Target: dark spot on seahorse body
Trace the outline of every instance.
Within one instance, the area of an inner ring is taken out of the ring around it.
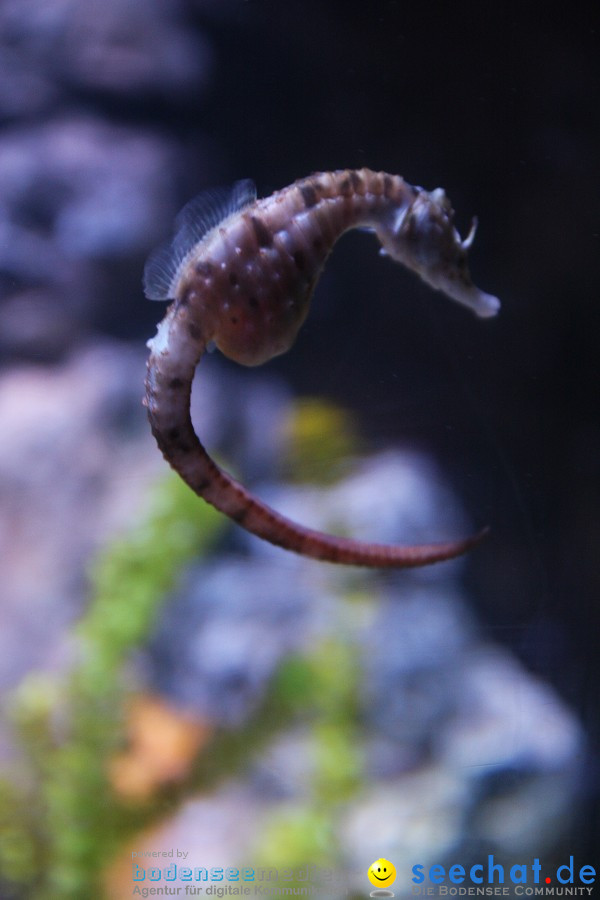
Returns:
[[[250,218],[257,240],[259,247],[268,247],[272,245],[273,239],[272,233],[263,220],[255,216],[251,216]]]
[[[302,251],[299,250],[294,252],[293,257],[296,268],[301,272],[305,267],[306,259]]]
[[[237,274],[234,272],[230,272],[228,278],[229,282],[232,286],[236,286],[239,284],[239,280]]]
[[[210,484],[210,480],[206,478],[201,478],[200,480],[191,482],[191,485],[196,492],[200,493],[206,489]]]
[[[341,194],[346,197],[351,196],[352,192],[352,188],[351,181],[349,177],[345,177],[340,183],[339,189]]]
[[[351,171],[349,175],[353,187],[355,191],[359,192],[359,189],[363,187],[363,181],[360,175],[355,171]]]
[[[231,323],[233,324],[237,324],[238,322],[238,318],[234,316],[233,315],[230,319]]]
[[[201,330],[195,323],[191,322],[188,325],[188,332],[190,336],[194,341],[198,341],[202,338],[202,334]]]
[[[239,524],[243,522],[247,516],[249,511],[247,508],[242,508],[231,515],[231,518]]]
[[[256,297],[252,296],[248,298],[248,301],[249,305],[253,308],[257,308],[259,305],[258,301]]]
[[[184,384],[183,380],[179,377],[175,377],[170,380],[169,384],[169,388],[173,390],[178,390],[182,388]]]
[[[316,192],[313,186],[309,184],[301,185],[299,189],[302,195],[306,208],[311,208],[315,206],[318,201],[318,197]]]
[[[208,261],[204,261],[200,260],[196,265],[196,272],[200,275],[205,278],[209,278],[213,274],[214,268],[212,263]]]
[[[179,453],[187,454],[192,452],[194,447],[184,439],[183,440],[180,433],[177,428],[171,428],[165,435],[163,439],[158,441],[161,450],[168,455],[172,453],[174,448]]]

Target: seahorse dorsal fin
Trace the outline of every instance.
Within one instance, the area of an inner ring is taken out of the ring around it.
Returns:
[[[188,255],[207,233],[232,214],[241,210],[256,199],[256,188],[252,180],[247,179],[236,182],[231,188],[212,188],[201,193],[185,205],[175,220],[175,233],[173,239],[152,252],[145,265],[143,282],[146,298],[153,300],[165,300],[172,299],[175,285],[182,264]]]

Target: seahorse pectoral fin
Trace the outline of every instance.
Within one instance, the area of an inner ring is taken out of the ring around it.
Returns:
[[[211,230],[232,214],[241,210],[256,200],[257,195],[256,186],[250,178],[235,182],[232,187],[217,187],[203,191],[185,205],[176,218],[174,244],[184,256]]]
[[[178,276],[182,265],[188,256],[210,231],[231,215],[243,209],[256,199],[257,194],[254,182],[248,178],[237,182],[231,188],[212,188],[201,193],[186,204],[176,218],[174,237],[153,251],[146,262],[143,278],[144,292],[147,298],[153,300],[163,300],[174,299]]]
[[[144,293],[147,299],[158,301],[166,301],[173,299],[172,294],[173,278],[179,264],[175,260],[172,242],[169,241],[156,248],[149,256],[144,267],[143,282]]]

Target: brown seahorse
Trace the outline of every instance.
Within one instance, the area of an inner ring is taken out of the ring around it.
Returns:
[[[190,416],[191,387],[196,366],[208,345],[213,343],[229,358],[252,367],[288,350],[307,314],[314,287],[333,245],[344,232],[355,227],[374,231],[381,244],[381,252],[418,273],[429,284],[484,317],[495,315],[500,301],[473,286],[467,266],[467,251],[474,237],[476,221],[463,241],[453,225],[453,209],[442,188],[430,192],[411,186],[400,177],[364,169],[314,174],[263,199],[257,199],[254,184],[248,180],[237,182],[232,189],[209,190],[188,203],[177,218],[174,240],[151,254],[144,271],[145,294],[150,300],[173,300],[149,347],[145,402],[153,433],[165,458],[193,491],[255,535],[302,555],[331,562],[376,567],[414,567],[449,559],[466,551],[481,539],[483,532],[463,540],[414,546],[372,544],[324,534],[301,526],[272,510],[215,464],[196,436]]]

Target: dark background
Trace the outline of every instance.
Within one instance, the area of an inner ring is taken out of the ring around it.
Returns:
[[[598,20],[566,3],[560,10],[524,4],[410,4],[389,0],[357,3],[349,0],[243,0],[188,2],[170,6],[179,31],[198,41],[206,64],[170,83],[148,77],[131,83],[82,77],[61,49],[37,57],[12,17],[4,39],[12,54],[29,54],[52,88],[45,103],[24,110],[4,104],[1,123],[7,134],[27,122],[45,123],[67,111],[165,138],[175,150],[168,180],[173,207],[137,252],[94,262],[101,289],[92,290],[83,325],[53,345],[2,342],[6,366],[22,359],[61,358],[81,336],[109,335],[143,344],[162,315],[162,307],[144,301],[139,279],[146,251],[170,230],[172,212],[204,186],[252,176],[262,196],[312,171],[364,166],[396,173],[429,189],[442,185],[452,199],[463,234],[476,213],[481,224],[471,257],[475,282],[503,300],[498,318],[480,322],[377,255],[373,238],[356,232],[343,238],[316,292],[312,312],[292,352],[268,365],[299,393],[332,397],[354,412],[371,449],[395,441],[434,454],[476,525],[492,524],[492,536],[471,558],[467,578],[480,615],[495,640],[509,644],[531,670],[548,679],[584,721],[597,762],[598,738],[600,587],[596,553],[600,536],[600,426],[597,413],[599,338]],[[581,793],[588,803],[577,842],[584,856],[598,849],[596,762]],[[19,283],[5,266],[1,279],[7,304]],[[160,57],[161,31],[139,51]],[[117,30],[110,37],[113,49],[138,38]],[[66,49],[86,47],[83,31],[66,38]]]

